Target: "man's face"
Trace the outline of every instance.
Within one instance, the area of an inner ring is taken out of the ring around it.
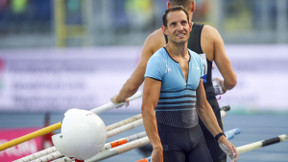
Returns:
[[[188,40],[192,26],[187,20],[187,18],[186,14],[182,11],[174,11],[167,14],[167,27],[163,26],[163,31],[167,36],[169,41],[167,42],[171,41],[175,43],[184,43]]]

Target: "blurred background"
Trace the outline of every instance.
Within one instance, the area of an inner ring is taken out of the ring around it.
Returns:
[[[161,18],[166,6],[166,0],[105,0],[54,0],[49,1],[41,0],[1,0],[0,5],[0,29],[1,37],[0,48],[29,47],[46,47],[89,46],[110,46],[141,45],[148,34],[162,25]],[[235,43],[250,44],[269,43],[276,44],[288,42],[287,33],[288,28],[287,25],[288,18],[287,7],[288,5],[286,0],[244,0],[240,1],[234,0],[196,0],[197,8],[193,19],[194,21],[211,25],[218,29],[227,44]]]
[[[138,63],[144,41],[149,34],[162,25],[161,17],[165,10],[167,0],[0,0],[0,144],[27,133],[30,129],[36,130],[42,127],[62,120],[64,112],[71,108],[79,108],[89,110],[109,102],[111,97],[117,93],[131,74]],[[287,98],[288,84],[288,0],[196,0],[196,10],[192,21],[210,25],[218,29],[224,41],[227,54],[237,75],[238,83],[234,89],[219,97],[220,106],[230,105],[231,109],[224,120],[224,126],[226,130],[238,127],[243,131],[232,142],[237,146],[243,145],[287,133],[288,127],[288,102]],[[270,162],[281,161],[288,161],[288,146],[287,141],[243,154],[239,161],[251,162],[260,161]],[[132,102],[128,108],[121,108],[103,113],[102,118],[107,125],[118,120],[140,113],[141,99]],[[29,154],[43,148],[44,137],[35,142],[35,146],[16,147],[7,151],[0,152],[0,161],[9,161]],[[134,161],[146,157],[138,149],[105,161]],[[222,78],[215,65],[212,76]],[[143,126],[131,132],[143,130]]]

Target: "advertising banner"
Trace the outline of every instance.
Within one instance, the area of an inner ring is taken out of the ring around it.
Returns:
[[[108,102],[110,102],[110,98],[120,90],[122,84],[123,84],[137,64],[137,52],[141,49],[135,48],[98,48],[93,49],[42,49],[8,50],[2,50],[0,56],[0,110],[11,111],[65,111],[71,108],[92,109]]]
[[[265,111],[288,111],[288,102],[286,93],[288,90],[288,45],[230,45],[225,47],[237,76],[237,86],[223,95],[219,101],[220,105],[224,105],[231,104],[232,109],[236,110],[252,112]],[[213,73],[213,77],[222,77],[216,67]]]
[[[42,146],[42,139],[43,138],[40,137],[36,138],[20,144],[16,146],[12,147],[0,152],[0,161],[3,162],[10,162],[12,161],[26,156],[39,151],[43,149]],[[39,128],[17,128],[13,129],[0,129],[0,144],[1,144],[5,143],[14,139],[30,133],[35,131],[39,129]]]
[[[0,50],[0,111],[65,111],[71,108],[77,108],[89,110],[109,102],[111,97],[119,92],[122,86],[131,75],[133,71],[136,67],[141,54],[141,47],[107,47],[85,48],[49,49],[4,49]],[[226,45],[226,51],[228,56],[237,75],[237,86],[232,90],[221,96],[219,101],[220,106],[231,105],[233,110],[264,111],[288,111],[288,102],[286,93],[288,90],[288,45]],[[121,108],[113,111],[140,111],[141,105],[141,99],[131,102],[129,108]],[[214,63],[213,77],[217,77],[222,78]],[[142,90],[141,86],[138,90]]]

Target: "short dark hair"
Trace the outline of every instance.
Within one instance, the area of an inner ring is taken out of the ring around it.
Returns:
[[[182,6],[186,9],[189,10],[187,9],[191,9],[191,3],[195,0],[169,0],[169,1],[171,5],[171,7],[178,6]]]
[[[187,11],[181,6],[178,6],[174,7],[167,9],[162,17],[162,21],[164,26],[167,27],[167,17],[168,13],[175,11],[182,11],[186,14],[188,23],[189,21],[189,16]]]

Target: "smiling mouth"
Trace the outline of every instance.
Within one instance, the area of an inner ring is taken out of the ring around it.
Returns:
[[[179,38],[182,38],[186,36],[187,35],[182,33],[181,34],[177,34],[175,35]]]

